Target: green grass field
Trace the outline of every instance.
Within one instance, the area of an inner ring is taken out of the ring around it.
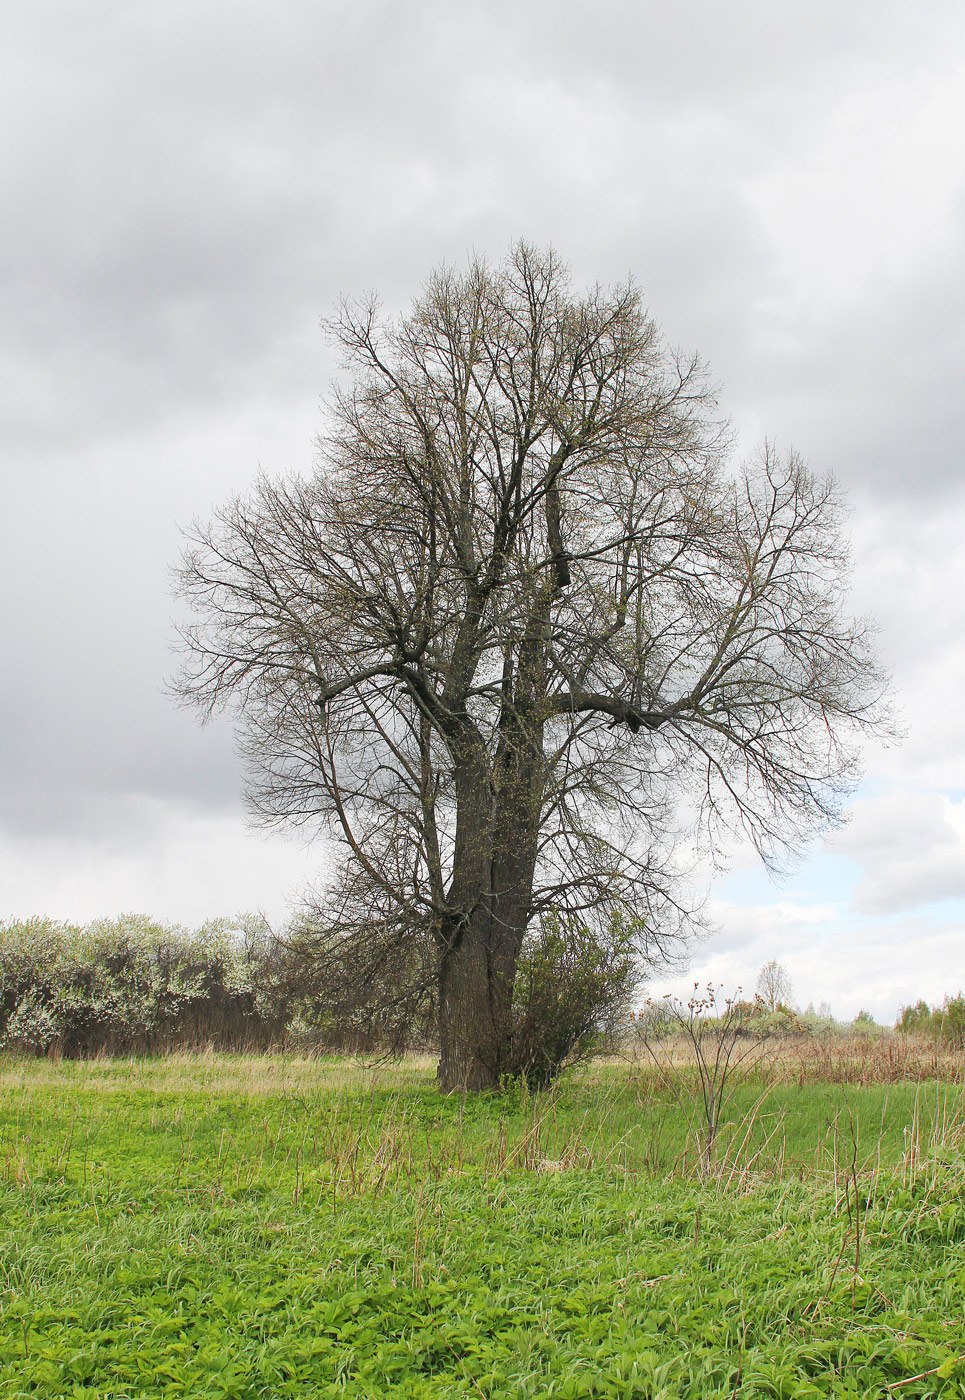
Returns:
[[[699,1174],[686,1070],[674,1091],[643,1067],[603,1066],[571,1077],[547,1095],[441,1099],[427,1061],[367,1069],[350,1063],[203,1056],[141,1061],[0,1063],[0,1395],[5,1397],[276,1396],[542,1397],[965,1396],[965,1166],[960,1085],[793,1085],[754,1078],[736,1088],[711,1172]]]

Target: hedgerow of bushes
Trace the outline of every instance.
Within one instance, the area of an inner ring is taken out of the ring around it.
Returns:
[[[37,918],[0,924],[0,1048],[21,1053],[59,1053],[67,1057],[124,1053],[156,1053],[163,1050],[209,1045],[219,1049],[263,1048],[295,1033],[311,1021],[313,1008],[304,1001],[300,970],[289,952],[258,917],[214,921],[193,932],[133,915],[79,926]]]
[[[350,940],[340,940],[341,958],[323,957],[309,927],[298,924],[277,937],[258,915],[216,920],[195,931],[131,915],[79,926],[38,918],[0,923],[0,1051],[71,1058],[123,1054],[153,1054],[202,1046],[224,1051],[264,1050],[270,1047],[361,1052],[425,1047],[434,1041],[433,996],[410,997],[416,1011],[397,1026],[395,1013],[417,971],[397,959],[364,984],[342,965],[351,954]],[[516,1029],[509,1075],[548,1084],[564,1066],[591,1053],[624,1016],[637,976],[632,947],[633,928],[616,921],[602,934],[549,921],[528,941],[521,956],[516,989]]]

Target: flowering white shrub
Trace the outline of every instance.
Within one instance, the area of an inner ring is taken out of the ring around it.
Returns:
[[[297,981],[287,951],[257,915],[218,920],[194,931],[127,914],[118,919],[98,921],[83,928],[42,919],[0,923],[0,1049],[39,1054],[55,1048],[65,1055],[162,1050],[176,1045],[215,1044],[226,1049],[259,1046],[282,1039],[292,1013]]]
[[[42,1055],[59,1039],[59,1028],[53,1012],[28,995],[20,1002],[7,1020],[3,1034],[0,1038],[0,1048],[24,1054]]]

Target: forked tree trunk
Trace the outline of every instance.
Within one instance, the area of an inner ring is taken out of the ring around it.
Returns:
[[[480,909],[468,922],[457,941],[441,956],[439,980],[439,1015],[440,1057],[437,1073],[440,1088],[444,1093],[496,1089],[499,1085],[500,1046],[492,1008],[488,938],[488,915]]]
[[[498,1089],[503,1075],[512,1069],[511,1056],[513,1036],[512,1000],[518,959],[523,940],[532,889],[533,861],[522,851],[511,871],[505,859],[495,865],[497,895],[483,901],[440,959],[439,1002],[440,1059],[436,1077],[443,1092]]]
[[[543,726],[537,705],[545,687],[543,638],[550,597],[546,592],[535,614],[515,678],[508,663],[503,678],[505,702],[500,740],[492,767],[478,736],[461,733],[460,763],[456,770],[457,832],[449,897],[453,904],[471,909],[460,929],[442,942],[439,977],[440,1087],[444,1092],[498,1089],[503,1074],[512,1069],[513,993],[519,956],[531,911],[543,776]]]

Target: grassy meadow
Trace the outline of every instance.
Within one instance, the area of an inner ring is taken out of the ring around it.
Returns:
[[[441,1098],[429,1058],[385,1064],[263,1056],[176,1055],[145,1060],[0,1060],[0,1394],[4,1397],[198,1397],[373,1396],[442,1397],[965,1396],[965,1103],[960,1062],[910,1041],[793,1048],[742,1070],[730,1093],[711,1163],[701,1149],[702,1102],[692,1064],[672,1047],[659,1066],[634,1056],[574,1072],[545,1094]]]

